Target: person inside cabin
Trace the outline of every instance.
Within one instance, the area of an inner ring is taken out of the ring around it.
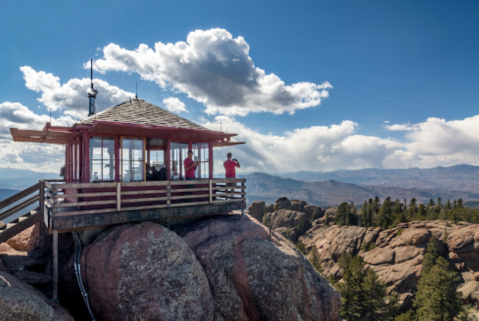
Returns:
[[[151,180],[153,181],[157,181],[159,177],[159,172],[157,171],[155,166],[152,166],[151,169]]]
[[[188,150],[188,155],[186,159],[184,161],[185,179],[188,180],[194,180],[195,178],[195,171],[198,165],[198,162],[193,160],[193,152],[192,150]]]
[[[161,167],[159,171],[158,180],[161,181],[166,181],[167,179],[167,171],[165,166],[164,165],[160,165]]]
[[[240,164],[238,160],[236,158],[232,160],[232,153],[228,152],[230,153],[227,153],[227,159],[224,163],[225,173],[225,178],[236,178],[236,173],[235,169],[236,167],[240,168]],[[235,187],[237,183],[227,183],[226,186],[229,187]],[[228,189],[227,192],[229,193],[234,192],[234,189]],[[232,195],[229,196],[232,197]]]
[[[150,164],[147,163],[146,166],[146,179],[147,181],[151,181],[154,180],[151,174]]]

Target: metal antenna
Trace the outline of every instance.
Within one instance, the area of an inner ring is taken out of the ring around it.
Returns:
[[[49,109],[50,117],[50,126],[51,124],[51,108]]]
[[[93,59],[91,59],[91,89],[93,89],[93,80],[92,82],[93,78]]]
[[[135,97],[137,100],[138,96],[138,82],[136,82],[136,90]]]

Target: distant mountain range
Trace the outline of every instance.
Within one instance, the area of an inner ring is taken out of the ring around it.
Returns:
[[[36,183],[41,179],[60,179],[59,173],[33,172],[35,171],[20,169],[0,168],[0,189],[22,190]]]
[[[436,199],[440,197],[444,200],[461,198],[475,206],[479,200],[479,167],[466,165],[447,167],[438,167],[430,169],[420,169],[416,168],[401,170],[390,170],[368,169],[353,171],[345,170],[326,173],[320,172],[302,172],[281,174],[281,177],[260,173],[254,173],[247,175],[247,195],[248,203],[257,200],[263,200],[272,204],[278,197],[282,196],[304,200],[309,203],[324,206],[336,206],[343,202],[353,201],[359,206],[367,199],[377,196],[383,199],[388,196],[394,199],[409,200],[414,197],[420,202],[426,202],[430,199]],[[297,179],[302,177],[305,181]]]
[[[429,189],[433,189],[461,191],[473,193],[479,193],[479,166],[465,165],[456,165],[448,167],[436,167],[428,169],[413,168],[405,169],[373,169],[375,168],[356,170],[341,170],[329,172],[309,172],[305,171],[277,174],[272,174],[284,178],[290,178],[307,182],[323,181],[327,180],[364,185],[385,186],[392,186],[406,188]]]

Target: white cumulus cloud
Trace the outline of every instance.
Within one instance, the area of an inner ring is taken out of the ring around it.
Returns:
[[[263,70],[255,66],[249,54],[250,47],[242,36],[235,38],[225,29],[211,29],[206,31],[198,30],[189,33],[185,42],[169,43],[158,42],[151,48],[141,43],[136,50],[129,50],[112,43],[103,48],[103,58],[95,61],[94,66],[99,72],[119,71],[139,74],[143,79],[155,82],[162,88],[187,94],[191,98],[206,105],[205,112],[209,114],[246,115],[251,112],[293,113],[297,110],[318,106],[329,94],[328,90],[332,88],[329,82],[318,84],[307,82],[301,82],[288,85],[275,74],[268,74]],[[86,62],[85,68],[89,66]]]
[[[80,119],[88,116],[88,99],[87,93],[90,87],[90,78],[76,79],[72,79],[61,85],[60,78],[44,71],[37,71],[27,65],[20,68],[24,76],[26,87],[31,90],[41,93],[41,97],[37,99],[48,109],[54,110],[63,110],[65,114]],[[133,97],[133,93],[127,92],[100,79],[94,79],[95,88],[99,91],[96,101],[97,111],[100,111]]]
[[[246,142],[246,144],[227,148],[241,161],[244,171],[286,172],[307,170],[312,171],[326,171],[344,168],[354,169],[368,167],[386,167],[385,160],[389,155],[402,147],[401,143],[388,139],[384,139],[372,136],[365,136],[356,134],[358,124],[348,120],[328,126],[316,126],[299,129],[279,135],[264,134],[247,127],[233,118],[225,116],[217,116],[214,121],[203,124],[208,128],[218,130],[220,122],[224,128],[228,128],[228,132],[237,133],[236,141]],[[223,159],[227,150],[224,148],[215,152],[215,159]],[[216,169],[221,172],[221,165]]]
[[[170,111],[174,113],[181,113],[183,112],[188,113],[188,110],[186,109],[186,105],[179,99],[176,97],[170,97],[163,99],[163,103],[166,108]]]

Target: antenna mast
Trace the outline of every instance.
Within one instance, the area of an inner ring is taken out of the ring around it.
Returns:
[[[91,87],[89,93],[88,91],[89,103],[89,116],[96,114],[96,106],[95,104],[96,96],[98,93],[98,91],[94,88],[93,79],[93,59],[91,59]]]

